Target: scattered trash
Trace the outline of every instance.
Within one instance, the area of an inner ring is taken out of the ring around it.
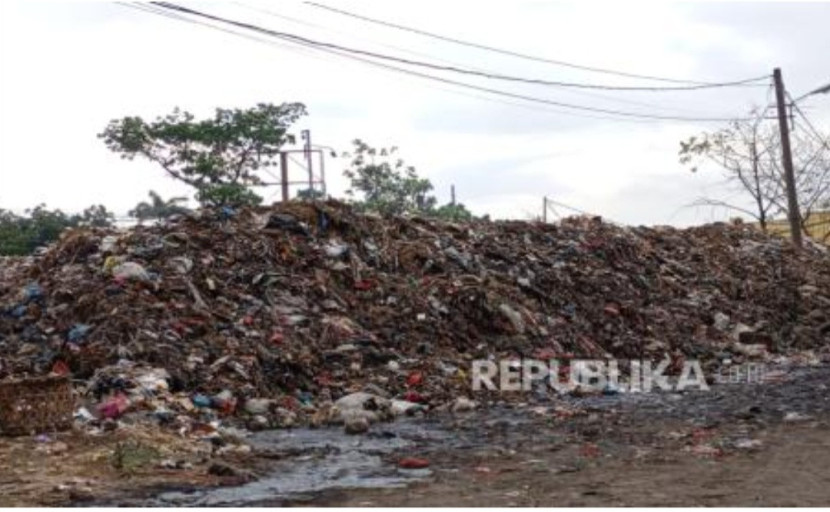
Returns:
[[[458,397],[453,403],[450,408],[452,412],[457,413],[468,412],[474,410],[477,406],[476,402],[465,397]]]
[[[118,419],[130,406],[129,400],[123,393],[118,393],[100,404],[97,409],[101,418],[112,419]]]
[[[407,457],[402,459],[398,463],[398,467],[405,469],[421,469],[429,467],[431,465],[427,459],[412,457]]]
[[[813,419],[813,417],[808,415],[797,412],[792,411],[786,413],[783,419],[786,422],[801,422],[808,421]]]
[[[721,448],[717,447],[707,444],[700,444],[692,446],[686,447],[686,450],[693,454],[698,456],[705,457],[717,458],[723,456],[723,452]]]
[[[335,402],[331,419],[332,423],[346,423],[347,420],[357,425],[363,423],[358,420],[364,419],[369,423],[374,423],[391,419],[392,417],[391,403],[388,399],[365,392],[357,392],[344,396]]]
[[[369,419],[365,416],[361,416],[353,414],[348,414],[344,420],[344,429],[347,434],[353,435],[365,433],[369,430],[370,426]]]
[[[755,439],[741,439],[734,443],[735,448],[743,450],[756,450],[760,448],[763,444],[761,440]]]
[[[74,343],[78,343],[84,338],[91,328],[91,326],[86,324],[75,324],[69,331],[67,335],[68,341]]]
[[[128,410],[146,411],[159,421],[187,428],[237,416],[252,424],[287,427],[312,421],[345,424],[346,417],[375,422],[440,406],[459,412],[470,409],[470,361],[540,354],[548,358],[627,358],[695,357],[707,372],[724,361],[766,360],[826,345],[830,281],[825,252],[812,244],[797,252],[783,239],[767,236],[749,225],[715,224],[685,229],[617,226],[592,217],[572,217],[555,224],[477,221],[462,225],[421,218],[386,219],[359,213],[338,201],[282,203],[268,207],[210,210],[135,229],[91,228],[69,231],[39,256],[4,259],[0,296],[0,379],[45,375],[52,371],[87,384],[83,396],[104,419],[116,420]],[[790,306],[798,295],[798,312]]]
[[[117,280],[125,280],[150,281],[150,275],[144,267],[137,263],[128,261],[116,265],[112,270],[113,277]]]
[[[274,400],[263,398],[250,398],[245,401],[244,410],[248,413],[254,415],[263,415],[269,412],[275,402]]]
[[[79,407],[75,412],[73,417],[77,421],[81,423],[87,423],[95,419],[91,412],[85,407]]]
[[[586,443],[580,446],[579,451],[580,456],[587,458],[595,458],[599,457],[600,453],[600,449],[598,445],[594,443]]]

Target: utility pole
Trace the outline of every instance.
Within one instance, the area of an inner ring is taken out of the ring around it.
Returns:
[[[547,223],[547,197],[543,195],[543,212],[542,219],[543,223]]]
[[[451,186],[451,205],[455,207],[456,201],[455,188],[454,184],[452,185]]]
[[[788,214],[792,241],[798,249],[802,247],[802,238],[800,222],[801,218],[798,203],[790,142],[790,138],[785,99],[785,91],[780,68],[775,68],[773,73],[776,96],[782,151],[782,158],[788,205]]]
[[[306,160],[306,164],[308,169],[309,191],[312,192],[314,191],[314,185],[313,172],[311,152],[311,139],[310,130],[306,129],[301,131],[301,138],[304,142],[304,146],[303,150],[304,156]]]
[[[280,151],[280,167],[281,179],[282,201],[286,203],[289,199],[289,191],[288,168],[288,153],[285,151]]]

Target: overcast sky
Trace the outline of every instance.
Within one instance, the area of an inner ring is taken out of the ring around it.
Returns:
[[[311,129],[314,142],[345,151],[357,136],[376,146],[399,145],[402,156],[435,184],[438,200],[447,201],[451,184],[455,184],[458,198],[478,214],[517,218],[540,214],[543,196],[625,223],[682,225],[725,219],[731,213],[687,206],[701,196],[727,197],[715,170],[693,174],[676,162],[679,140],[720,124],[670,121],[633,122],[508,99],[403,75],[286,43],[265,44],[211,29],[103,2],[0,1],[0,207],[20,211],[41,202],[73,212],[98,202],[122,215],[153,189],[166,196],[192,193],[149,161],[125,161],[108,151],[96,136],[110,119],[130,114],[152,118],[177,106],[205,116],[216,107],[248,107],[260,102],[304,102],[310,113],[294,130]],[[795,96],[830,82],[830,4],[823,3],[526,1],[470,2],[337,1],[340,8],[474,42],[562,61],[635,73],[704,81],[729,81],[764,75],[781,66],[788,89]],[[504,56],[350,19],[297,2],[186,2],[191,7],[307,37],[410,58],[549,80],[624,85],[661,85]],[[684,92],[575,91],[442,74],[448,78],[555,101],[603,108],[680,117],[735,117],[769,101],[767,86]],[[812,97],[803,104],[819,131],[830,131],[830,95]],[[344,159],[326,160],[329,192],[340,197],[346,185],[341,173]],[[277,200],[276,188],[263,192],[266,200]]]

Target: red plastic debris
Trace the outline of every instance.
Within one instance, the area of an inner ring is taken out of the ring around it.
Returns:
[[[407,381],[407,386],[412,387],[421,385],[423,382],[423,374],[419,371],[414,371],[408,376]]]
[[[612,316],[619,316],[620,314],[620,310],[618,305],[612,303],[608,303],[604,308],[604,312],[609,315]]]
[[[557,358],[557,354],[555,350],[551,348],[541,348],[536,350],[534,354],[534,358],[540,360],[548,360]]]
[[[429,467],[430,464],[428,460],[421,458],[410,457],[406,457],[399,461],[398,466],[403,469],[420,469],[424,468]]]
[[[692,444],[697,445],[702,443],[707,440],[711,438],[714,434],[713,430],[704,428],[698,428],[693,429],[691,433],[691,438]]]
[[[403,397],[405,401],[416,403],[424,403],[426,400],[424,396],[419,393],[415,391],[409,391],[404,393]]]
[[[357,290],[363,291],[372,289],[375,285],[374,281],[367,279],[356,281],[353,287]]]
[[[580,456],[588,458],[594,458],[598,457],[600,453],[600,448],[594,443],[584,443],[580,448],[579,452]]]
[[[298,410],[300,403],[298,399],[292,396],[285,396],[280,400],[281,406],[289,410]]]
[[[54,374],[62,376],[70,373],[69,366],[63,360],[58,360],[53,364],[51,372]]]
[[[97,409],[102,418],[113,419],[120,417],[129,407],[129,400],[124,394],[118,393],[99,405]]]
[[[328,372],[323,372],[314,377],[314,381],[319,385],[324,387],[332,385],[334,381],[330,373]]]

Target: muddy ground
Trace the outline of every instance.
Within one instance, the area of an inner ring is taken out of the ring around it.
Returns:
[[[173,436],[146,441],[161,448],[152,465],[129,471],[112,467],[112,449],[136,433],[94,441],[72,437],[44,444],[33,440],[0,443],[0,493],[4,505],[58,504],[204,506],[288,505],[347,506],[499,506],[730,505],[827,506],[830,499],[830,366],[778,369],[763,383],[722,384],[706,392],[630,394],[578,397],[535,396],[525,405],[503,404],[465,414],[436,414],[377,425],[365,436],[345,436],[340,429],[300,429],[263,432],[248,438],[253,453],[224,453],[219,456],[194,449]],[[401,469],[398,462],[406,456],[429,460],[426,469]],[[182,469],[158,469],[160,459],[193,461]],[[219,461],[235,469],[227,472],[208,470]],[[48,452],[56,445],[60,453]]]

